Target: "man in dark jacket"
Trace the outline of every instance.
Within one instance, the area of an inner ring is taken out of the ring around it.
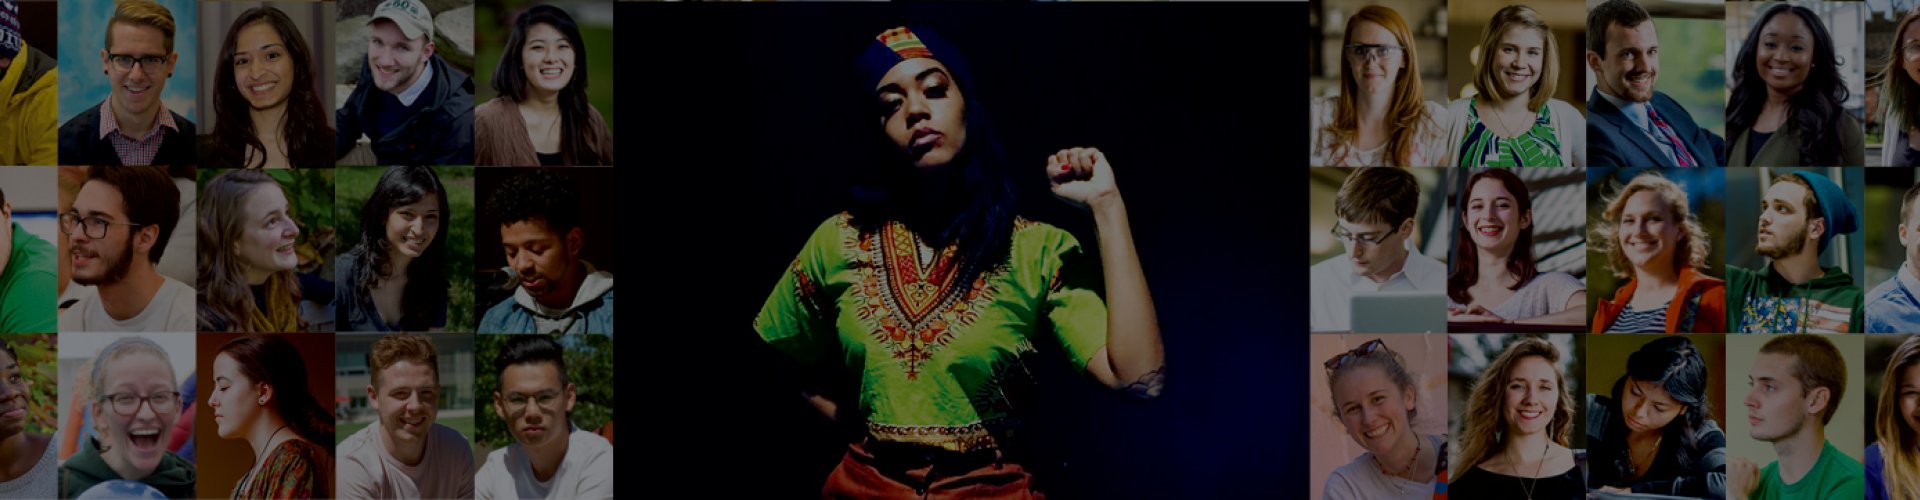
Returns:
[[[469,76],[450,66],[434,52],[433,21],[426,6],[418,0],[388,0],[377,7],[371,21],[367,53],[355,89],[337,113],[336,154],[343,159],[363,136],[370,138],[373,153],[381,165],[443,165],[472,163],[473,83]]]
[[[149,165],[192,165],[196,163],[196,130],[193,123],[166,108],[161,98],[167,80],[172,76],[178,56],[173,47],[174,19],[169,10],[151,0],[132,0],[118,3],[107,28],[105,47],[101,55],[102,71],[110,77],[110,96],[101,104],[84,108],[60,127],[58,138],[58,157],[62,165],[144,166]]]

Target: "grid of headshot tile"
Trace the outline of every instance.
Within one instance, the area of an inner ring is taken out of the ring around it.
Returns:
[[[138,0],[0,0],[0,498],[613,498],[613,365],[615,240],[611,219],[597,215],[613,204],[613,2],[607,1],[456,0],[252,1]]]
[[[1920,169],[1855,167],[1309,168],[1311,401],[1312,497],[1613,498],[1907,498],[1920,494],[1911,482],[1920,403],[1920,298]]]

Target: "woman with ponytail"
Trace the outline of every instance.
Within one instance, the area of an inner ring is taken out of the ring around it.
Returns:
[[[231,498],[323,498],[331,496],[333,460],[329,447],[335,441],[331,414],[308,389],[307,369],[300,353],[290,341],[279,335],[247,334],[226,342],[213,360],[213,385],[206,403],[214,416],[218,437],[225,439],[244,439],[254,452],[253,465],[234,486]]]

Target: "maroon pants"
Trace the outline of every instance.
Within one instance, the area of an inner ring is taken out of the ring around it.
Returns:
[[[950,499],[969,498],[992,498],[1043,499],[1044,495],[1032,489],[1031,475],[1025,468],[994,450],[962,453],[912,446],[869,442],[849,444],[849,450],[823,486],[822,497],[831,499],[898,498]]]

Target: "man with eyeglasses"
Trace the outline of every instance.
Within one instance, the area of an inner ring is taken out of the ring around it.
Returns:
[[[109,97],[100,105],[80,112],[60,127],[59,135],[59,161],[66,165],[190,165],[196,164],[196,128],[190,120],[167,109],[162,101],[163,88],[173,73],[178,54],[174,52],[175,19],[166,8],[150,0],[128,0],[118,3],[107,27],[105,47],[101,52],[102,71],[108,75],[111,85]]]
[[[180,191],[160,168],[92,166],[88,170],[88,179],[75,197],[72,210],[60,216],[59,225],[66,242],[62,250],[70,254],[73,283],[93,286],[76,294],[76,302],[59,315],[60,332],[130,331],[135,332],[195,332],[195,292],[190,285],[160,274],[155,268],[180,217],[179,206]]]
[[[1649,13],[1634,0],[1608,0],[1592,9],[1587,19],[1588,47],[1586,61],[1596,76],[1595,88],[1589,98],[1588,145],[1590,166],[1662,166],[1673,167],[1720,166],[1725,164],[1724,139],[1699,126],[1685,108],[1666,94],[1653,90],[1659,71],[1659,38]]]
[[[460,165],[473,163],[473,79],[448,64],[436,52],[434,20],[423,0],[386,0],[376,7],[369,23],[367,49],[355,88],[337,112],[336,156],[344,158],[352,152],[361,136],[367,137],[379,165]]]
[[[475,484],[473,454],[466,439],[459,432],[435,421],[441,393],[436,350],[425,336],[401,333],[385,336],[374,342],[366,357],[372,383],[366,387],[368,399],[379,415],[379,419],[342,440],[337,447],[338,498],[472,498]]]
[[[495,358],[492,366],[499,374],[499,388],[493,394],[493,409],[505,422],[515,442],[489,453],[477,476],[476,500],[501,499],[593,499],[613,497],[613,449],[607,440],[591,432],[575,427],[569,417],[576,401],[575,386],[568,381],[563,348],[551,337],[544,335],[513,335]]]
[[[196,473],[193,463],[168,449],[175,422],[182,418],[182,401],[169,355],[160,345],[144,337],[128,336],[116,340],[102,349],[93,361],[88,409],[92,416],[94,435],[84,437],[81,448],[61,464],[61,499],[110,492],[90,491],[96,485],[111,481],[137,481],[152,487],[170,498],[195,498]],[[115,488],[112,493],[126,494]]]
[[[1312,331],[1349,331],[1351,300],[1356,293],[1400,290],[1445,291],[1445,264],[1410,249],[1407,242],[1417,228],[1414,218],[1419,207],[1420,189],[1416,178],[1406,169],[1391,167],[1369,167],[1355,170],[1345,179],[1335,199],[1336,226],[1333,234],[1345,244],[1346,252],[1313,265],[1310,271],[1310,327]]]

